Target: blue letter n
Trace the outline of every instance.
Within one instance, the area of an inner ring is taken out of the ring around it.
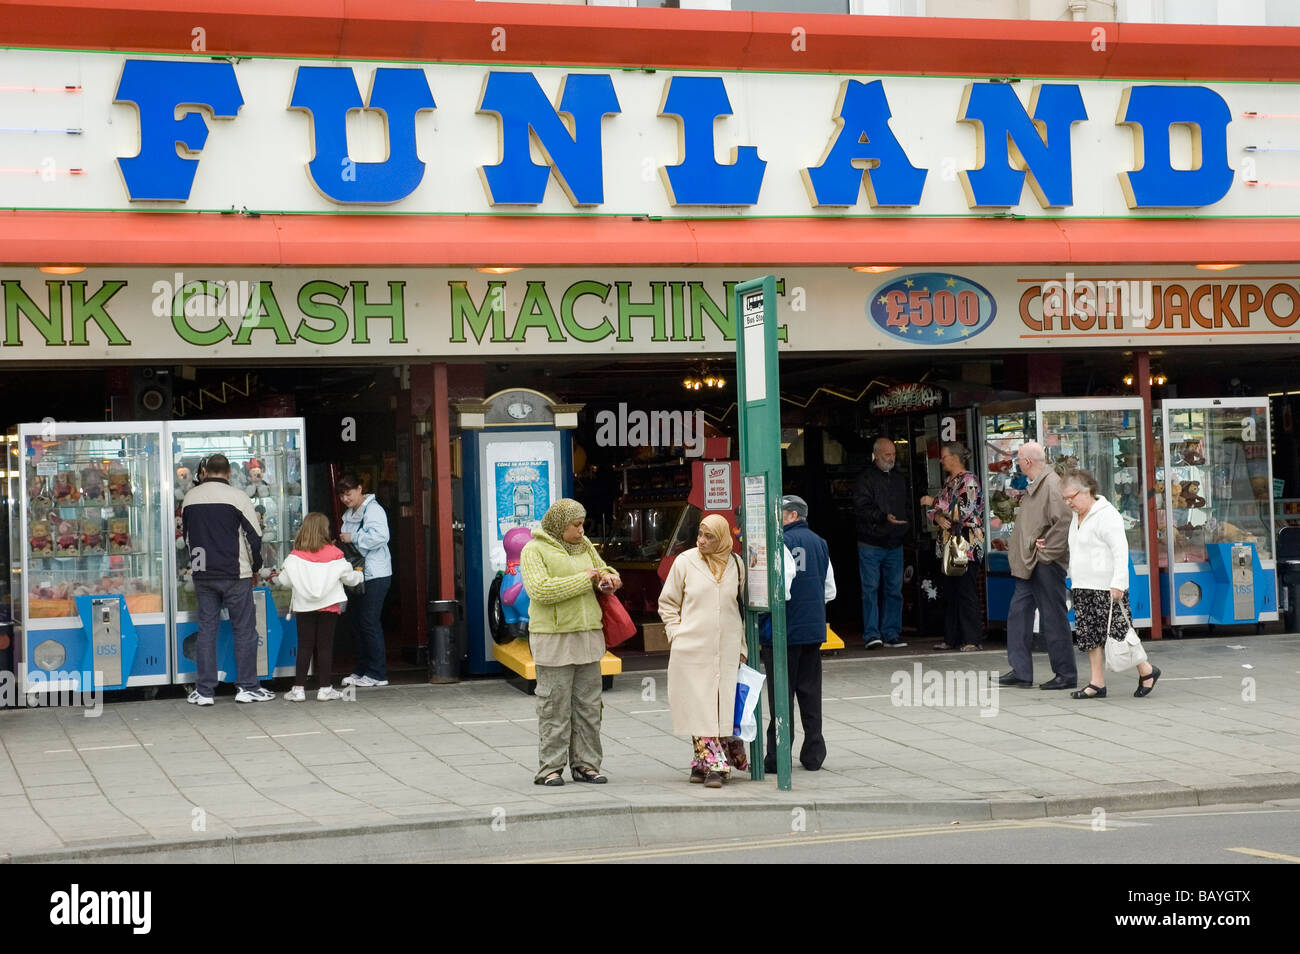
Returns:
[[[977,168],[959,173],[971,207],[1013,207],[1020,203],[1026,174],[1035,197],[1042,207],[1067,207],[1073,205],[1070,131],[1074,123],[1088,119],[1078,85],[1036,85],[1030,99],[1033,121],[1010,85],[1003,83],[973,83],[966,86],[958,120],[977,126]]]
[[[501,156],[499,163],[479,168],[491,204],[496,205],[539,205],[543,200],[547,181],[552,171],[573,206],[590,206],[603,204],[603,172],[601,126],[604,116],[621,113],[609,74],[567,74],[562,82],[558,112],[549,102],[532,73],[491,71],[487,77],[477,112],[497,115],[500,126]],[[550,164],[533,163],[530,154],[530,132],[535,138]],[[570,119],[571,129],[560,118],[561,113]]]

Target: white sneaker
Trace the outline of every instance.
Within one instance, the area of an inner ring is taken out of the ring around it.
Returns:
[[[900,639],[892,642],[885,642],[884,645],[887,648],[891,648],[895,649],[904,648],[908,646],[907,642]]]
[[[342,685],[356,685],[358,680],[369,677],[364,677],[354,673],[344,677],[341,681]]]
[[[323,687],[319,689],[316,697],[317,701],[329,701],[338,700],[343,698],[343,694],[331,686],[327,687]]]
[[[249,703],[266,701],[270,701],[276,698],[275,694],[259,686],[251,690],[244,689],[240,689],[235,698],[237,703]]]
[[[199,706],[211,706],[215,704],[214,698],[201,695],[196,689],[190,692],[187,698],[187,702],[191,704],[195,704]]]
[[[361,675],[351,675],[343,680],[344,684],[359,687],[383,687],[389,684],[387,680],[377,680],[372,677]]]
[[[305,702],[304,688],[295,686],[289,691],[284,694],[284,700],[292,702]]]

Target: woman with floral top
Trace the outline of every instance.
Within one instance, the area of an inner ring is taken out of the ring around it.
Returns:
[[[928,509],[928,519],[943,530],[960,535],[971,545],[971,559],[966,572],[958,576],[940,576],[945,610],[944,642],[934,645],[934,650],[972,652],[982,649],[984,630],[978,590],[978,568],[983,554],[984,534],[983,530],[984,504],[981,490],[976,477],[967,470],[971,455],[969,449],[957,441],[942,445],[940,460],[946,479],[939,497],[923,496],[919,502]],[[942,560],[942,536],[936,539],[936,552]]]

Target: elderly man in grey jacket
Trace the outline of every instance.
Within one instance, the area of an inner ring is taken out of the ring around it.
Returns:
[[[1038,687],[1045,690],[1073,688],[1077,685],[1077,672],[1067,617],[1068,532],[1071,514],[1063,497],[1060,478],[1047,463],[1042,445],[1033,441],[1022,443],[1018,453],[1018,465],[1030,482],[1016,515],[1008,553],[1015,589],[1008,612],[1007,633],[1008,655],[1011,669],[998,680],[1002,686],[1032,687],[1033,683],[1032,645],[1034,614],[1038,612],[1040,628],[1046,642],[1054,677]]]

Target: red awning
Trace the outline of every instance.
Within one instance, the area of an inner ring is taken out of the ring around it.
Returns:
[[[1300,234],[1293,221],[1248,219],[1155,219],[1115,220],[834,218],[693,220],[641,220],[617,217],[224,215],[211,213],[75,212],[0,212],[0,265],[195,265],[333,267],[530,265],[535,266],[672,266],[763,265],[804,266],[999,264],[1027,263],[1100,264],[1300,263]]]

